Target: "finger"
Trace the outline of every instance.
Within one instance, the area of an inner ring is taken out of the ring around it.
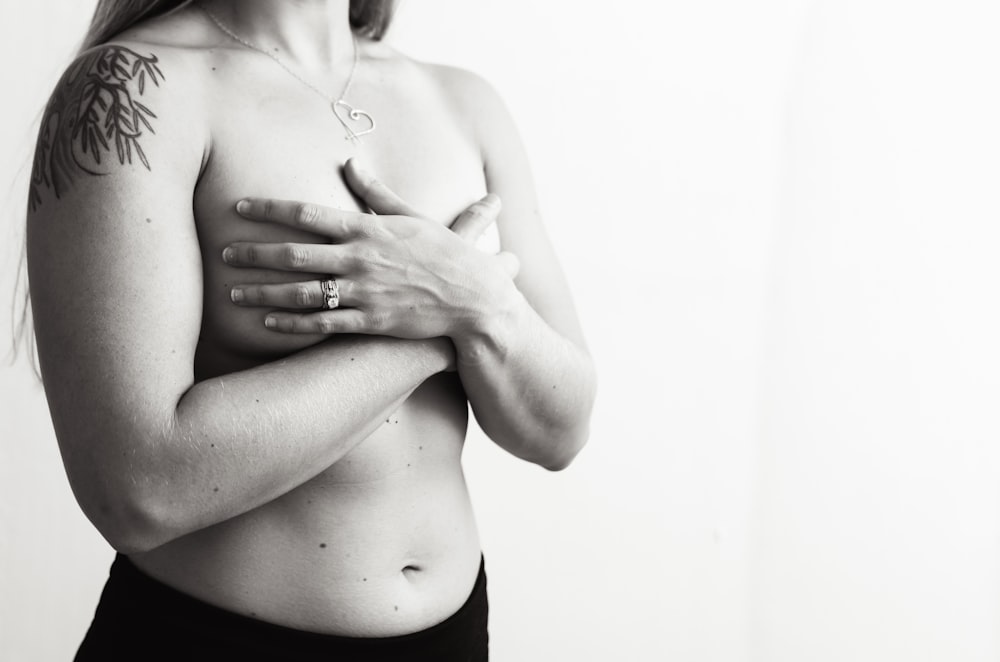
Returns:
[[[300,282],[276,284],[241,284],[232,288],[230,294],[231,301],[238,305],[248,307],[267,307],[297,310],[318,309],[323,307],[325,297],[321,279]],[[337,278],[340,305],[355,305],[353,282],[342,278]]]
[[[235,242],[226,247],[222,253],[223,261],[228,265],[241,268],[260,268],[287,271],[318,273],[341,273],[349,270],[357,260],[341,245],[318,244]]]
[[[374,213],[382,215],[402,215],[420,218],[424,217],[404,201],[386,185],[380,181],[369,171],[359,164],[357,158],[350,158],[344,166],[345,179],[352,192],[362,200]]]
[[[339,308],[334,310],[309,313],[284,313],[279,311],[268,314],[265,319],[265,326],[272,331],[294,334],[320,334],[327,335],[334,334],[367,333],[370,327],[367,314],[359,309],[345,308]]]
[[[456,218],[451,227],[452,231],[473,244],[496,220],[501,208],[500,198],[491,193],[468,207]]]
[[[249,220],[278,223],[338,240],[344,240],[360,234],[370,234],[374,219],[371,214],[337,209],[307,202],[266,198],[246,198],[239,201],[235,207],[240,215]]]
[[[515,254],[504,251],[499,253],[498,253],[496,257],[505,271],[512,279],[517,277],[520,269],[520,261]]]

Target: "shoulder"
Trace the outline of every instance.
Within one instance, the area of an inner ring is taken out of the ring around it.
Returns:
[[[205,25],[198,12],[189,8],[142,22],[116,35],[108,41],[80,53],[67,68],[55,92],[52,99],[62,99],[59,94],[67,86],[87,85],[89,89],[105,89],[112,86],[132,96],[159,96],[164,103],[174,99],[178,107],[191,108],[193,101],[197,101],[198,88],[207,78],[205,73],[218,39]]]
[[[29,206],[32,211],[40,205],[48,189],[57,199],[96,175],[103,181],[124,172],[150,171],[159,164],[198,172],[208,142],[199,101],[202,97],[199,71],[204,57],[196,48],[155,38],[157,32],[142,28],[123,33],[112,40],[82,52],[70,63],[52,91],[40,124],[29,191]]]
[[[64,110],[67,103],[87,118],[89,112],[107,117],[110,111],[138,111],[132,118],[141,124],[134,129],[151,129],[144,121],[151,117],[149,102],[155,101],[159,106],[173,106],[174,114],[181,111],[193,112],[197,110],[209,63],[218,40],[205,25],[198,11],[188,7],[140,23],[116,35],[106,42],[83,51],[71,62],[54,90],[49,103],[49,110]]]
[[[519,143],[520,138],[514,121],[502,96],[491,82],[478,73],[456,66],[421,62],[416,64],[434,84],[446,101],[472,132],[486,158],[504,144]]]
[[[434,81],[449,100],[469,116],[487,119],[498,113],[506,113],[506,106],[496,88],[484,77],[469,70],[449,65],[429,63],[417,63]]]

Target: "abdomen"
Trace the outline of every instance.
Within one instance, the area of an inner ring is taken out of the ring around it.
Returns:
[[[468,412],[456,376],[444,374],[427,381],[367,439],[317,477],[277,499],[243,515],[189,535],[132,560],[143,570],[177,589],[228,610],[299,629],[353,636],[387,636],[417,631],[438,623],[459,608],[469,594],[478,570],[480,551],[478,536],[460,462]]]

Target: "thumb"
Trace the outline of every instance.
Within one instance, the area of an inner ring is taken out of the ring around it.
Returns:
[[[424,217],[407,204],[387,186],[375,178],[373,174],[358,163],[357,158],[350,158],[344,166],[344,177],[351,191],[359,198],[375,213],[381,215],[402,215],[420,218]]]
[[[473,243],[492,225],[496,222],[501,208],[501,202],[499,197],[491,193],[468,207],[458,216],[451,226],[452,231],[467,241]]]
[[[520,261],[513,253],[502,251],[495,256],[499,261],[506,272],[513,280],[518,275],[520,268]]]

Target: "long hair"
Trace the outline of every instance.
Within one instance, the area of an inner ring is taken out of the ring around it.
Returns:
[[[142,20],[161,15],[190,4],[193,0],[99,0],[92,20],[81,47],[83,51],[105,42]],[[358,35],[377,40],[382,39],[388,29],[395,7],[395,0],[350,0],[350,22],[353,29]]]
[[[117,35],[143,20],[166,14],[190,4],[194,0],[98,0],[91,22],[79,50],[82,52],[111,40]],[[30,292],[27,282],[26,257],[26,247],[23,242],[15,285],[15,295],[12,305],[16,310],[12,316],[12,347],[9,355],[12,362],[16,360],[19,347],[23,344],[28,350],[37,374],[38,370],[32,322]],[[395,10],[396,0],[350,0],[349,16],[352,29],[357,35],[381,41],[389,27]]]

